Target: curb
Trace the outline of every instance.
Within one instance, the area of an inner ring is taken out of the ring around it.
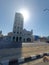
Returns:
[[[27,58],[23,57],[17,59],[7,60],[5,60],[0,62],[1,65],[13,65],[18,64],[16,65],[21,64],[32,61],[42,58],[46,55],[47,56],[49,56],[49,53],[47,52],[45,53],[40,53],[36,55],[30,55],[30,57],[25,57]]]

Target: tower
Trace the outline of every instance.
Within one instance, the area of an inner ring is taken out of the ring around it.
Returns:
[[[22,41],[22,37],[23,25],[23,17],[21,13],[16,13],[15,16],[13,28],[13,40],[17,42]]]

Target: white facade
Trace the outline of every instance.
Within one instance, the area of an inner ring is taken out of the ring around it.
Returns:
[[[32,42],[33,40],[32,30],[30,31],[25,30],[27,29],[23,29],[23,22],[24,20],[22,14],[18,13],[16,13],[15,16],[14,24],[13,29],[13,33],[12,40],[18,42]]]

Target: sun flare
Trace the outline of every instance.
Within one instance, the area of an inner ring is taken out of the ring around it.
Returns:
[[[21,9],[20,12],[23,16],[24,17],[24,21],[27,21],[29,18],[29,12],[25,9]]]

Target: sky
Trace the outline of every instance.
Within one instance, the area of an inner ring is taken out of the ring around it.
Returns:
[[[49,0],[0,0],[0,30],[2,30],[2,32],[4,35],[9,33],[7,32],[12,32],[13,30],[14,19],[15,13],[19,11],[19,9],[22,9],[23,8],[28,10],[30,15],[29,17],[31,17],[25,22],[24,20],[24,28],[30,31],[31,30],[33,30],[33,35],[44,36],[49,36],[49,11],[48,10],[44,11],[44,9],[47,9],[45,8],[49,9]]]

